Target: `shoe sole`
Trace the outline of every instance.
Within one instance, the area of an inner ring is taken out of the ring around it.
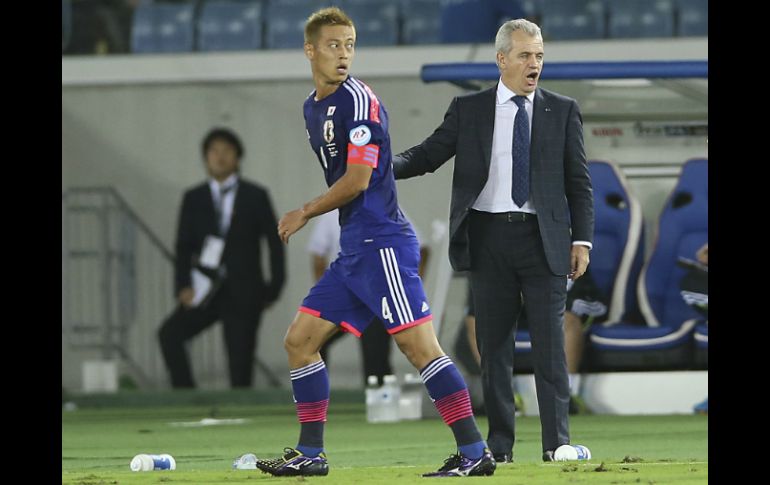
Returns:
[[[496,464],[491,465],[488,464],[481,466],[469,474],[468,476],[492,476],[496,469]]]
[[[475,469],[470,472],[467,476],[489,476],[493,475],[495,471],[497,466],[496,462],[492,460],[492,461],[485,462],[481,464]]]
[[[279,477],[282,476],[324,476],[328,475],[329,471],[328,466],[316,471],[316,470],[309,472],[306,470],[303,471],[291,469],[291,471],[283,472],[278,472],[268,469],[261,467],[257,463],[257,468],[264,473]]]

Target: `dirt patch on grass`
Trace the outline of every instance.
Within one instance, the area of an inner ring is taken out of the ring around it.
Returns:
[[[634,456],[627,455],[623,458],[622,463],[636,463],[644,461],[642,458]]]

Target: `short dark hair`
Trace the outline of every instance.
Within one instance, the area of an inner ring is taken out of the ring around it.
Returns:
[[[239,137],[235,132],[227,128],[221,127],[214,127],[204,138],[202,144],[202,152],[204,159],[212,142],[216,140],[222,140],[233,146],[236,151],[237,157],[240,161],[244,153],[244,149]]]

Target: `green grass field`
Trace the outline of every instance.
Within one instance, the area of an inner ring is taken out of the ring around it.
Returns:
[[[111,484],[244,484],[266,483],[387,484],[426,483],[420,474],[438,468],[449,454],[455,451],[451,431],[438,419],[388,424],[367,424],[362,403],[335,403],[332,399],[325,437],[331,473],[326,477],[275,478],[257,471],[231,470],[232,459],[243,453],[252,452],[261,457],[275,457],[287,446],[296,446],[298,427],[292,404],[246,406],[242,404],[87,408],[62,412],[62,483],[84,485]],[[594,457],[589,462],[545,463],[540,461],[540,425],[537,417],[518,418],[513,464],[498,467],[494,476],[463,479],[473,483],[502,484],[706,484],[708,475],[708,417],[687,416],[581,416],[570,418],[572,442],[589,446]],[[131,472],[128,466],[132,457],[139,453],[170,453],[177,461],[176,471]],[[171,422],[198,421],[206,417],[247,419],[245,424],[196,427],[172,426]],[[477,419],[484,435],[487,427],[485,417]]]

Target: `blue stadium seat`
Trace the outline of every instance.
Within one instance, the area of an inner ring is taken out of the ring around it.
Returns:
[[[678,15],[677,16],[677,32],[679,36],[708,36],[708,0],[677,0]]]
[[[267,6],[265,28],[266,32],[265,41],[265,47],[273,49],[279,48],[288,49],[302,49],[304,42],[304,25],[309,16],[318,9],[327,6],[327,2],[316,0],[270,0]]]
[[[693,258],[696,252],[708,239],[708,159],[693,159],[684,164],[678,181],[664,207],[659,221],[657,239],[650,258],[643,267],[638,283],[639,309],[647,325],[633,325],[623,322],[613,325],[591,327],[590,336],[592,369],[608,368],[629,370],[659,368],[685,368],[692,362],[691,347],[693,329],[701,316],[682,299],[679,286],[686,271],[675,264],[679,257]]]
[[[204,4],[201,10],[198,22],[198,50],[207,51],[253,50],[262,48],[262,4],[257,1],[244,2],[228,1],[209,1]]]
[[[135,10],[131,32],[131,44],[132,52],[140,53],[187,52],[193,50],[194,42],[194,28],[193,24],[194,8],[194,3],[185,3],[183,4],[151,4],[141,5]]]
[[[601,0],[542,0],[542,22],[541,27],[543,35],[545,41],[587,39],[600,39],[605,37],[605,6]]]
[[[399,36],[399,18],[398,3],[388,0],[344,0],[340,6],[352,19],[356,27],[356,46],[385,46],[398,44]]]
[[[504,21],[515,18],[525,18],[525,12],[518,0],[444,0],[441,4],[441,43],[494,43],[497,31]]]
[[[541,11],[542,7],[542,0],[518,0],[524,12],[525,18],[535,21],[539,23],[542,13]]]
[[[588,162],[593,189],[595,219],[594,238],[590,264],[591,274],[599,290],[609,298],[608,313],[607,320],[611,322],[630,317],[638,312],[636,285],[642,267],[644,255],[644,224],[641,206],[636,197],[630,192],[626,179],[615,164],[605,161],[592,160]]]
[[[633,38],[670,37],[674,36],[674,5],[673,0],[653,0],[649,1],[631,0],[614,0],[607,2],[608,16],[608,38]]]
[[[403,13],[402,18],[401,42],[408,45],[429,44],[441,44],[441,0],[402,0],[401,7]]]

